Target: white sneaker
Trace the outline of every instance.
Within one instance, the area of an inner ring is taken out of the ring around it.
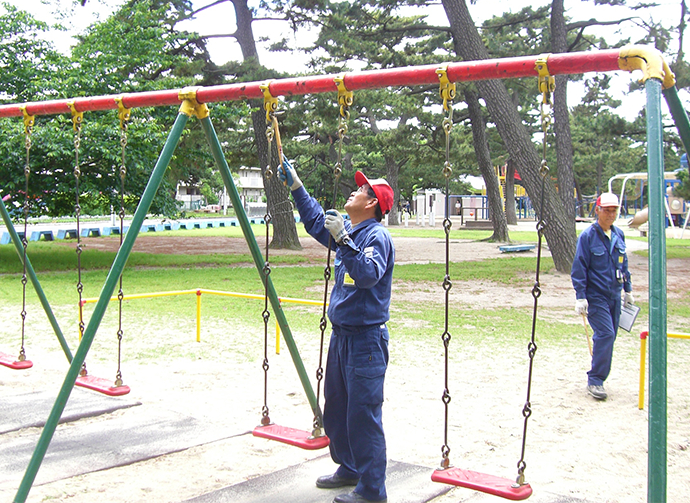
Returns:
[[[587,388],[588,393],[593,397],[598,400],[603,400],[607,399],[607,394],[603,386],[604,385],[588,385]]]

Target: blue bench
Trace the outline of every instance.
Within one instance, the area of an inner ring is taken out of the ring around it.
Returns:
[[[99,228],[84,228],[80,230],[81,237],[100,237],[101,235],[101,229]]]
[[[2,234],[0,237],[0,245],[2,245],[9,244],[11,240],[8,232],[2,232]]]
[[[45,230],[43,231],[32,231],[30,238],[30,241],[38,241],[43,237],[45,241],[53,241],[54,239],[54,235],[52,230]]]
[[[140,232],[153,232],[162,231],[164,230],[164,226],[160,224],[145,224],[141,226]]]
[[[222,220],[218,222],[219,226],[220,227],[237,226],[238,224],[237,220],[235,219],[231,219],[233,220]]]
[[[59,229],[56,238],[59,239],[73,238],[77,239],[77,230],[75,229]]]
[[[180,226],[180,223],[176,222],[167,222],[163,224],[164,230],[169,231],[179,230]]]
[[[533,250],[537,246],[532,244],[525,244],[521,245],[509,245],[499,246],[499,250],[504,253],[509,252],[520,252]]]
[[[110,226],[106,227],[102,227],[102,235],[104,236],[108,236],[112,234],[115,235],[119,235],[120,233],[120,227],[118,226]],[[126,234],[129,228],[129,226],[124,226],[123,230],[124,230],[125,235]]]

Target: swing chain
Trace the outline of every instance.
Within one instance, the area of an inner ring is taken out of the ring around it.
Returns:
[[[262,415],[260,425],[267,426],[271,424],[269,413],[268,400],[268,373],[269,369],[268,350],[268,328],[270,317],[268,291],[268,285],[270,278],[271,268],[269,260],[270,228],[271,216],[269,212],[269,198],[267,189],[266,212],[264,216],[265,232],[265,258],[264,265],[262,269],[264,286],[264,308],[262,312],[262,316],[264,324],[264,358],[262,364],[262,368],[264,372],[264,403],[262,407]],[[264,107],[266,111],[266,128],[265,132],[268,145],[268,162],[264,172],[264,176],[267,181],[273,176],[272,163],[272,149],[277,127],[277,121],[274,116],[278,106],[277,99],[271,96],[269,89],[270,81],[261,85],[260,87],[264,94]],[[266,187],[268,190],[268,183]]]
[[[338,91],[339,118],[338,131],[338,149],[337,160],[334,166],[333,173],[334,181],[332,207],[336,205],[339,181],[342,174],[342,152],[343,140],[348,131],[348,121],[350,117],[349,109],[354,101],[353,92],[348,90],[344,84],[344,73],[334,78]],[[317,399],[317,409],[320,396],[321,384],[324,376],[323,361],[323,353],[326,329],[328,325],[327,316],[328,285],[332,275],[331,262],[331,253],[332,237],[329,233],[329,240],[327,250],[327,258],[323,273],[324,281],[324,293],[322,307],[322,312],[319,325],[320,331],[320,346],[318,367],[316,371],[317,387],[316,395]],[[317,414],[314,418],[313,423],[314,429],[312,433],[314,437],[324,435],[322,422],[322,418]]]
[[[119,169],[120,183],[120,208],[119,212],[120,228],[120,247],[122,246],[124,237],[124,228],[125,206],[124,200],[125,186],[125,181],[127,172],[126,163],[126,149],[128,141],[127,129],[131,113],[129,109],[125,108],[122,97],[114,99],[118,105],[118,117],[120,121],[120,133],[121,161]],[[123,329],[122,320],[124,294],[123,289],[123,278],[121,273],[119,278],[118,303],[118,329],[116,334],[118,343],[117,358],[117,369],[114,383],[115,387],[123,386],[123,378],[121,369],[122,342],[124,333]]]
[[[22,285],[22,308],[20,315],[22,320],[21,337],[21,345],[18,357],[18,362],[26,361],[25,342],[25,334],[27,310],[26,309],[26,287],[28,282],[27,275],[27,252],[28,242],[27,238],[28,226],[28,217],[30,210],[29,187],[29,180],[31,172],[30,163],[30,152],[32,145],[31,134],[35,121],[34,116],[29,115],[26,110],[26,105],[22,105],[20,108],[23,114],[26,156],[24,169],[25,181],[25,199],[23,207],[24,221],[24,232],[21,240],[23,251],[23,272],[21,281]]]
[[[539,220],[536,226],[538,237],[537,258],[534,285],[532,289],[532,295],[534,300],[532,320],[531,338],[527,346],[529,361],[527,396],[522,412],[524,421],[521,456],[517,464],[518,472],[514,486],[518,487],[526,484],[525,477],[526,462],[524,461],[526,449],[526,440],[528,420],[532,414],[531,399],[531,390],[534,359],[537,350],[536,337],[536,325],[538,306],[538,300],[542,292],[540,284],[540,270],[542,250],[542,243],[546,224],[544,211],[545,207],[546,181],[549,171],[546,160],[548,137],[548,131],[551,121],[550,109],[546,110],[547,106],[552,107],[551,96],[555,88],[555,78],[549,75],[546,63],[547,55],[537,60],[536,67],[539,73],[539,89],[542,93],[541,118],[543,134],[542,157],[539,172],[542,178],[539,216]]]
[[[76,110],[74,100],[67,103],[71,110],[74,135],[75,165],[73,173],[75,180],[75,210],[76,224],[77,244],[76,248],[77,260],[78,279],[76,287],[79,299],[78,305],[79,311],[79,341],[81,341],[85,330],[85,325],[83,315],[83,303],[82,298],[83,290],[82,275],[81,256],[83,251],[81,241],[80,218],[81,213],[80,200],[80,178],[81,174],[79,156],[83,118],[83,113]],[[81,376],[87,376],[86,363],[84,362],[80,371]]]
[[[452,287],[452,282],[450,276],[450,233],[452,226],[449,209],[450,179],[452,172],[452,166],[450,160],[450,135],[453,124],[452,116],[453,112],[452,101],[455,96],[456,83],[450,83],[447,74],[447,64],[436,70],[440,83],[440,94],[443,100],[443,106],[448,115],[442,120],[442,125],[445,135],[445,160],[442,171],[446,181],[445,190],[445,206],[443,226],[445,234],[445,275],[442,283],[442,287],[445,293],[444,330],[441,336],[444,347],[444,389],[442,397],[445,412],[444,433],[444,443],[441,448],[442,454],[440,469],[447,469],[451,466],[449,457],[450,449],[448,442],[448,429],[449,407],[451,396],[449,388],[449,347],[452,336],[449,331],[449,313],[450,291]]]

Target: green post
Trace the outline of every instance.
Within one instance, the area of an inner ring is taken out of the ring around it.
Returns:
[[[681,138],[686,153],[690,153],[690,121],[683,105],[680,100],[676,86],[663,90],[663,93],[677,129]]]
[[[108,274],[93,313],[66,376],[55,403],[47,420],[14,500],[14,503],[24,503],[39,469],[84,361],[113,294],[136,239],[177,145],[188,119],[188,115],[180,113],[175,122],[152,173],[133,218],[128,232]]]
[[[667,351],[666,253],[665,218],[665,186],[663,156],[663,137],[661,107],[661,82],[653,78],[647,80],[645,85],[647,97],[646,111],[647,123],[649,222],[648,258],[649,264],[649,391],[648,454],[648,503],[665,503],[667,482],[667,377],[666,373]]]
[[[233,180],[215,131],[209,117],[200,120],[212,151],[216,164],[220,171],[229,194],[239,222],[249,247],[257,269],[264,284],[268,283],[267,288],[268,296],[302,384],[315,417],[321,422],[322,415],[314,392],[290,329],[270,277],[266,278],[263,270],[265,262],[257,243]]]
[[[62,332],[52,310],[33,268],[28,256],[26,258],[26,270],[39,299],[63,350],[69,362],[72,362],[72,353]],[[3,202],[0,197],[0,210],[4,222],[14,244],[21,261],[23,262],[24,256],[24,250],[23,245],[14,227],[9,214]],[[29,236],[24,236],[27,241]]]

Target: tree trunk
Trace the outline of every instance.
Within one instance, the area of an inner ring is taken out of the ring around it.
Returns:
[[[393,190],[394,198],[393,205],[390,211],[388,221],[389,225],[400,225],[400,214],[398,210],[400,193],[399,190],[399,173],[400,167],[391,156],[387,155],[385,156],[386,174],[386,179]]]
[[[567,214],[547,174],[545,179],[541,173],[541,161],[526,129],[523,125],[516,108],[511,101],[504,83],[499,80],[476,81],[480,95],[485,101],[499,133],[519,173],[539,218],[545,221],[544,233],[557,270],[563,272],[570,272],[576,245],[576,235],[571,221],[574,216]],[[465,61],[488,59],[488,52],[481,39],[468,10],[464,0],[442,0],[451,28],[455,50]]]
[[[270,248],[302,249],[297,233],[292,204],[289,199],[289,189],[282,183],[277,175],[277,168],[279,164],[276,140],[271,143],[271,169],[274,175],[266,179],[266,170],[269,160],[269,144],[265,133],[266,129],[266,114],[262,107],[252,112],[252,120],[254,127],[259,163],[261,170],[267,202],[267,211],[271,217],[271,221],[273,228],[273,236],[270,244]]]
[[[486,124],[476,92],[466,89],[464,93],[472,128],[474,146],[480,171],[484,179],[487,189],[489,209],[494,231],[489,240],[499,242],[509,242],[509,236],[506,218],[503,209],[498,179],[492,165],[486,132]]]
[[[256,100],[251,105],[259,109],[252,112],[252,121],[254,128],[258,162],[262,173],[267,201],[267,210],[271,216],[273,228],[273,236],[270,247],[279,248],[302,249],[298,238],[295,221],[292,211],[292,204],[289,199],[289,191],[279,180],[276,170],[279,163],[277,149],[275,141],[273,142],[272,165],[274,176],[266,181],[265,172],[268,161],[268,141],[265,134],[266,128],[266,117],[262,101]],[[258,54],[252,28],[253,14],[247,3],[247,0],[232,0],[235,10],[237,28],[236,33],[236,38],[241,48],[244,61],[259,64]]]
[[[515,206],[515,191],[514,187],[515,175],[515,168],[514,163],[511,158],[509,158],[506,165],[505,186],[505,210],[507,223],[511,225],[517,225],[518,221]]]
[[[568,75],[556,75],[555,80],[556,86],[553,99],[554,105],[554,128],[556,143],[558,183],[560,199],[566,211],[566,215],[572,218],[572,232],[575,232],[575,211],[573,163],[573,157],[572,142],[567,103],[567,93]],[[567,49],[567,34],[564,15],[564,0],[553,0],[551,14],[551,25],[552,49],[554,53],[565,53]]]
[[[258,63],[259,59],[252,27],[253,18],[253,14],[251,10],[248,6],[248,0],[232,0],[235,12],[237,29],[236,27],[235,37],[240,46],[243,58],[243,61],[247,62],[253,58]]]

